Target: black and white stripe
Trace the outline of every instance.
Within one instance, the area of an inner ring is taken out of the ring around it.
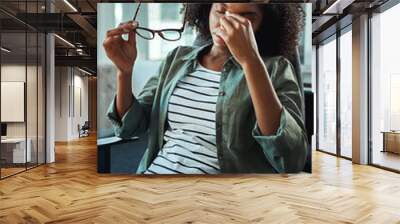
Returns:
[[[219,173],[219,165],[217,155],[216,142],[215,119],[216,104],[219,90],[220,72],[209,70],[199,64],[193,73],[186,75],[177,85],[173,92],[168,105],[168,113],[167,117],[170,129],[165,132],[164,137],[166,143],[160,151],[158,155],[146,172],[146,174],[208,174]]]

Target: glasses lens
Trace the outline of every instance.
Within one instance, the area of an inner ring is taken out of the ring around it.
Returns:
[[[159,33],[161,37],[165,39],[165,40],[174,41],[179,40],[181,37],[181,33],[179,31],[171,30],[165,30]]]
[[[146,39],[150,40],[154,38],[154,34],[150,31],[145,29],[139,28],[137,28],[136,31],[137,34],[143,38]]]

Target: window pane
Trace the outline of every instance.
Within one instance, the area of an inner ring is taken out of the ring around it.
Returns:
[[[393,27],[398,27],[398,21],[400,21],[400,3],[392,8],[380,14],[373,15],[372,21],[372,66],[371,89],[372,95],[371,99],[372,141],[372,163],[398,170],[400,170],[400,113],[399,109],[400,83],[400,66],[398,52],[400,52],[400,32]],[[383,132],[388,132],[385,136]]]
[[[352,156],[352,32],[350,31],[340,36],[340,88],[340,109],[341,131],[341,155],[351,158]]]
[[[319,115],[318,130],[318,146],[320,150],[322,150],[333,153],[336,153],[336,41],[335,39],[323,45],[318,48],[318,62],[319,66],[318,77],[318,110]]]

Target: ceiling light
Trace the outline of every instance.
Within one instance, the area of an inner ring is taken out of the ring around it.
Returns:
[[[78,67],[78,71],[79,70],[84,73],[90,76],[91,76],[93,75],[89,72],[85,70]]]
[[[75,45],[65,39],[60,36],[56,34],[53,35],[63,42],[73,48],[75,48]]]
[[[1,51],[3,51],[7,53],[10,53],[12,51],[4,47],[1,47],[1,49],[0,47]]]
[[[326,14],[331,13],[332,9],[336,9],[334,8],[338,6],[337,5],[340,1],[341,0],[337,0],[327,8],[324,10],[322,14]]]
[[[322,14],[326,15],[327,14],[342,14],[344,9],[353,3],[356,0],[337,0],[327,8],[324,10]]]
[[[73,11],[78,12],[78,11],[68,0],[64,0],[65,4],[67,4]]]

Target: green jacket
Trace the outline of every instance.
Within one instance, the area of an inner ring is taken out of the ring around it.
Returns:
[[[283,57],[271,57],[264,60],[274,88],[284,108],[280,120],[280,125],[275,135],[263,136],[259,130],[256,120],[255,113],[244,75],[240,65],[231,56],[224,65],[220,81],[220,90],[216,108],[216,138],[217,152],[221,173],[290,173],[302,171],[304,167],[308,145],[303,119],[302,106],[303,98],[291,63]],[[149,131],[148,147],[145,152],[136,173],[143,173],[151,164],[164,144],[164,132],[168,128],[167,115],[167,108],[170,97],[178,81],[186,74],[190,73],[196,66],[198,56],[209,44],[200,47],[189,47],[185,46],[179,47],[170,52],[160,66],[157,75],[151,78],[146,84],[139,96],[135,97],[131,106],[121,120],[118,116],[115,105],[115,97],[108,110],[107,115],[113,124],[116,136],[127,138]]]

